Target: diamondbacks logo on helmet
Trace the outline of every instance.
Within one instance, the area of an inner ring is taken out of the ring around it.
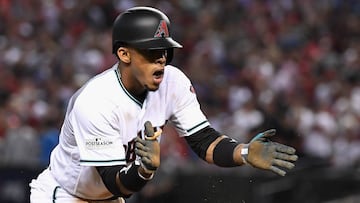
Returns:
[[[156,32],[154,36],[155,37],[159,38],[164,37],[169,37],[169,33],[167,25],[165,20],[161,20],[158,27]]]

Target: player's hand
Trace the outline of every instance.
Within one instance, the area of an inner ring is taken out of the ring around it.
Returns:
[[[279,175],[283,176],[287,173],[280,168],[291,169],[295,166],[293,162],[294,162],[299,158],[295,154],[296,150],[292,147],[287,146],[276,142],[272,142],[270,139],[276,132],[275,128],[264,132],[260,133],[254,137],[246,147],[248,147],[248,154],[244,156],[246,162],[254,167],[266,170],[269,170]]]
[[[145,139],[140,139],[142,138],[138,137],[135,139],[136,143],[135,148],[136,146],[135,152],[140,158],[141,165],[145,170],[148,173],[154,173],[160,165],[160,145],[157,139],[157,137],[161,134],[161,130],[154,133],[154,129],[151,123],[152,122],[147,121],[144,126],[145,126]]]

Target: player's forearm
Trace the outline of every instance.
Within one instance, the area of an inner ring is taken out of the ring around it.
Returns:
[[[108,166],[96,167],[96,168],[104,183],[106,187],[114,196],[123,197],[128,197],[135,192],[141,190],[152,177],[154,175],[148,173],[140,166],[133,163],[132,165],[127,167],[118,165],[119,166]]]
[[[118,172],[116,176],[116,183],[117,187],[121,194],[123,194],[125,196],[129,196],[133,194],[134,192],[130,190],[127,189],[122,183],[119,176],[120,176],[120,172]]]
[[[185,138],[187,142],[193,151],[201,158],[209,163],[224,167],[231,167],[238,166],[244,164],[242,160],[241,151],[244,145],[239,143],[236,141],[226,136],[221,134],[210,126],[208,126],[194,134],[190,136],[186,136]]]
[[[133,194],[134,192],[125,187],[120,178],[120,172],[118,172],[117,175],[116,180],[116,184],[120,192],[125,196],[129,196]],[[143,179],[146,181],[151,180],[154,174],[153,173],[149,173],[144,169],[140,166],[139,166],[137,170],[138,170],[138,175]]]
[[[241,151],[244,145],[245,144],[238,144],[237,142],[235,147],[234,143],[230,143],[228,138],[224,135],[219,137],[216,140],[210,144],[206,152],[206,156],[205,160],[209,163],[210,163],[222,166],[227,165],[228,167],[233,165],[234,166],[239,166],[244,164],[243,159],[241,155]],[[217,159],[220,159],[227,160],[229,161],[224,161],[228,163],[229,164],[218,163]],[[217,145],[222,141],[221,146]],[[223,150],[223,149],[228,147],[228,149],[227,150]],[[213,158],[215,157],[219,157],[220,158],[215,159]],[[216,155],[214,153],[220,153]],[[220,149],[218,148],[216,147],[220,147]]]
[[[121,170],[118,176],[118,180],[117,184],[119,189],[123,192],[123,191],[128,194],[128,193],[132,193],[140,191],[147,183],[148,181],[152,179],[153,175],[149,173],[140,166],[134,163],[129,167],[125,169],[127,170]]]

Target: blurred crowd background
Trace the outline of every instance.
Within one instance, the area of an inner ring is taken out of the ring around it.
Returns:
[[[333,168],[360,169],[360,0],[225,0],[133,0],[0,0],[0,167],[43,168],[48,164],[50,151],[57,143],[58,137],[68,100],[73,93],[91,77],[110,67],[117,61],[111,52],[112,22],[118,14],[128,8],[139,5],[154,6],[165,12],[170,18],[173,37],[185,47],[176,51],[172,64],[181,69],[191,78],[202,108],[215,128],[239,141],[246,142],[258,132],[271,128],[277,128],[276,140],[295,147],[300,155],[300,166],[305,168],[320,164]],[[206,165],[190,151],[183,139],[177,137],[173,129],[168,126],[162,139],[163,169],[168,170],[197,166],[219,170]]]

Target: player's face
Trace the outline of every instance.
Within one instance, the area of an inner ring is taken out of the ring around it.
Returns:
[[[147,50],[143,50],[131,49],[131,58],[132,74],[141,85],[150,91],[154,91],[158,89],[161,82],[162,82],[164,74],[164,69],[166,62],[166,57],[167,53],[165,49]]]

